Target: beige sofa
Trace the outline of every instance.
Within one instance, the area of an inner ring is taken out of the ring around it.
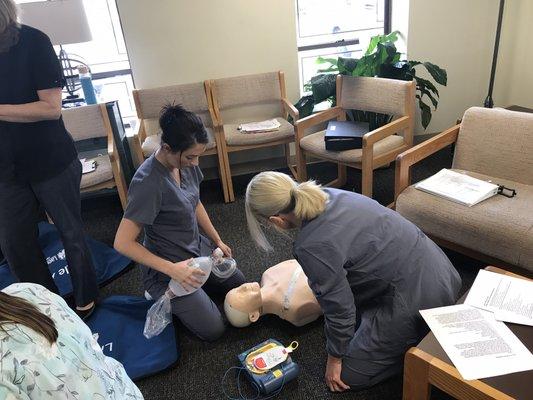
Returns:
[[[465,111],[462,123],[399,155],[396,162],[395,205],[397,211],[420,227],[423,231],[442,245],[490,263],[516,266],[533,272],[533,114],[510,111],[502,109],[487,109],[475,107]],[[456,143],[452,169],[462,171],[472,176],[516,189],[517,194],[513,199],[498,195],[471,207],[464,206],[420,191],[411,186],[409,169],[413,164],[452,143]]]

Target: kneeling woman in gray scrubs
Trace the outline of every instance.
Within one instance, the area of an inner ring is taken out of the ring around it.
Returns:
[[[448,305],[456,301],[461,284],[460,276],[440,248],[414,225],[395,212],[364,196],[351,192],[333,189],[323,189],[311,181],[299,184],[285,174],[274,172],[264,172],[255,176],[249,184],[246,193],[246,214],[251,235],[260,247],[267,249],[271,248],[261,228],[261,224],[270,224],[285,230],[295,228],[299,229],[293,248],[294,256],[299,262],[324,313],[327,357],[325,381],[331,391],[341,391],[369,387],[401,371],[404,354],[409,347],[417,343],[426,330],[418,310]]]
[[[129,189],[127,206],[115,238],[115,249],[144,266],[144,289],[155,299],[163,295],[171,278],[181,283],[184,288],[190,290],[199,286],[198,278],[204,273],[187,265],[191,258],[210,255],[217,245],[227,256],[231,256],[231,250],[220,238],[199,198],[199,186],[203,176],[198,164],[199,157],[205,150],[208,139],[206,131],[199,117],[179,106],[167,106],[162,111],[159,121],[162,132],[162,144],[158,151],[144,162],[135,173]],[[204,290],[224,294],[245,282],[243,274],[237,269],[231,277],[222,280],[211,274],[205,285],[193,293],[172,299],[172,311],[186,327],[203,340],[214,340],[221,336],[225,327],[219,310]],[[143,228],[145,233],[143,245],[136,241]],[[211,240],[200,234],[199,226]]]

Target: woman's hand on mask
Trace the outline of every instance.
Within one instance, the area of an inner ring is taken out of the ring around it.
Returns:
[[[192,267],[188,265],[192,258],[187,260],[175,263],[173,265],[172,272],[168,275],[173,279],[180,283],[186,291],[190,291],[196,288],[199,288],[202,284],[201,278],[205,276],[205,273],[200,269],[196,267]]]

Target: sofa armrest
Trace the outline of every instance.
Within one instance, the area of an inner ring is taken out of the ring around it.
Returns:
[[[410,122],[410,116],[404,116],[381,127],[369,132],[363,136],[363,147],[366,147],[375,143],[387,137],[392,135],[397,132],[407,128]]]
[[[299,112],[294,105],[289,102],[286,98],[281,98],[282,107],[284,108],[285,112],[286,112],[293,118],[293,122],[296,122],[299,118]]]
[[[410,185],[410,167],[415,164],[456,141],[459,133],[460,125],[456,125],[428,140],[398,155],[396,159],[395,178],[395,202],[402,191]]]
[[[343,114],[344,110],[338,106],[336,106],[301,119],[295,122],[296,134],[296,141],[300,140],[304,135],[305,130],[311,127],[330,120],[337,118]]]

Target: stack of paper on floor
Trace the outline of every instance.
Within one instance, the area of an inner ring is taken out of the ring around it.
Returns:
[[[498,185],[468,176],[468,175],[445,169],[443,169],[436,174],[416,184],[415,188],[447,199],[468,206],[472,206],[497,194],[498,192]]]
[[[82,174],[85,174],[90,172],[95,171],[96,167],[96,161],[92,159],[90,160],[86,160],[85,158],[79,160],[82,164]]]
[[[247,123],[239,125],[238,129],[243,133],[252,133],[267,132],[274,131],[278,130],[281,125],[280,122],[275,119],[272,119],[263,121]]]

